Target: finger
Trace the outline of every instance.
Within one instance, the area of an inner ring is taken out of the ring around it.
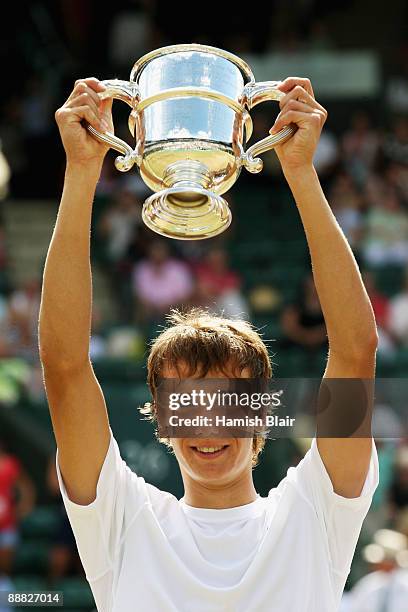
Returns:
[[[297,100],[304,103],[309,105],[313,108],[326,112],[323,106],[316,101],[314,97],[311,96],[309,92],[305,90],[301,85],[297,85],[279,101],[279,105],[282,110],[290,100]]]
[[[94,98],[96,102],[100,101],[98,94],[99,93],[106,90],[106,87],[99,81],[95,77],[84,79],[80,79],[75,82],[74,87],[72,91],[67,100],[67,102],[72,100],[76,98],[80,93],[89,92]]]
[[[92,97],[88,92],[84,92],[64,105],[68,108],[74,108],[87,105],[95,112],[95,114],[99,116],[99,105]]]
[[[307,113],[312,113],[317,109],[306,103],[292,98],[292,99],[288,100],[288,101],[282,109],[282,112],[286,112],[288,110],[295,110]]]
[[[95,104],[99,105],[101,102],[99,95],[91,88],[85,83],[81,81],[76,84],[73,91],[67,100],[67,104],[68,103],[75,101],[84,94],[88,95],[90,99],[94,100]]]
[[[315,97],[312,85],[310,79],[306,78],[296,77],[288,77],[279,84],[278,89],[286,93],[287,93],[297,85],[302,86],[314,99]]]
[[[99,92],[105,91],[106,87],[100,80],[95,77],[90,77],[83,79],[79,79],[75,81],[75,86],[80,83],[84,83],[94,91],[98,93]]]
[[[97,130],[101,130],[104,131],[105,129],[101,122],[101,120],[97,114],[88,105],[80,106],[79,107],[73,108],[66,112],[70,112],[72,117],[81,120],[85,120],[93,127]]]
[[[291,123],[295,123],[300,127],[312,126],[321,128],[325,119],[323,114],[320,110],[315,110],[311,113],[307,113],[295,110],[289,110],[281,112],[278,116],[273,127],[271,128],[270,133],[275,133],[284,127]]]

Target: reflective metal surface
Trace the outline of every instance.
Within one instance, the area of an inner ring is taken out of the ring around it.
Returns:
[[[275,135],[267,137],[244,151],[245,146],[252,133],[252,123],[248,110],[264,100],[279,100],[283,95],[277,88],[278,82],[255,83],[251,69],[243,60],[223,50],[201,45],[192,44],[165,47],[147,54],[134,65],[129,81],[103,81],[108,89],[100,95],[125,101],[132,109],[129,119],[129,128],[136,141],[134,149],[120,139],[109,133],[103,134],[88,126],[92,134],[121,153],[115,163],[118,170],[127,171],[136,163],[144,181],[155,193],[146,200],[143,209],[143,219],[151,229],[163,235],[180,239],[200,239],[213,236],[225,230],[231,222],[231,214],[226,201],[221,196],[235,183],[243,165],[251,172],[260,172],[263,162],[256,156],[287,140],[294,132],[294,126],[288,126]]]

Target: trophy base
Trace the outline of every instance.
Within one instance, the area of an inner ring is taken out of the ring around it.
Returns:
[[[231,222],[232,217],[228,204],[223,198],[211,191],[197,185],[174,186],[160,191],[152,195],[145,201],[142,212],[143,221],[151,230],[163,236],[180,240],[199,240],[214,237],[227,229]]]

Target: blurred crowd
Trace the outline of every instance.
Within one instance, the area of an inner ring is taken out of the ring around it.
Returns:
[[[10,87],[0,102],[0,146],[11,172],[7,198],[36,200],[59,197],[65,161],[52,115],[62,102],[76,77],[89,75],[126,77],[134,61],[148,50],[186,40],[185,29],[179,31],[174,4],[158,0],[123,2],[120,9],[111,4],[101,10],[90,0],[86,2],[54,2],[45,11],[43,3],[32,3],[21,22],[21,37],[6,31],[0,49],[15,49],[13,71],[27,75]],[[149,193],[137,174],[119,175],[109,154],[104,166],[95,201],[92,240],[93,259],[105,275],[113,305],[113,318],[105,321],[98,303],[94,304],[90,353],[94,362],[105,357],[143,358],[147,345],[171,307],[200,305],[228,316],[256,319],[256,290],[247,291],[247,280],[230,255],[228,232],[215,240],[191,243],[165,240],[146,229],[141,221],[141,205]],[[392,363],[395,356],[408,351],[408,78],[405,40],[385,81],[381,113],[363,102],[340,124],[329,122],[322,135],[314,161],[328,201],[357,258],[374,310],[380,335],[379,360]],[[392,437],[377,441],[380,461],[380,484],[363,532],[364,545],[356,554],[358,584],[344,596],[344,612],[402,612],[408,597],[408,432],[401,423]],[[192,20],[188,39],[219,46],[239,54],[275,51],[330,50],[342,47],[330,30],[332,11],[349,8],[351,2],[296,1],[290,12],[280,0],[272,1],[269,19],[248,19],[247,11],[233,11],[217,3]],[[7,247],[7,227],[0,215],[0,402],[11,404],[19,398],[8,389],[2,368],[6,362],[22,362],[28,367],[23,377],[25,388],[33,398],[44,396],[38,358],[37,327],[41,290],[41,273],[19,285],[14,280]],[[13,555],[19,543],[20,528],[35,510],[36,488],[28,476],[29,470],[5,443],[0,445],[0,590],[13,575]],[[305,351],[310,358],[327,350],[326,328],[312,276],[306,272],[294,299],[283,301],[276,311],[274,293],[261,297],[271,302],[271,312],[278,320],[279,336],[273,350],[278,354],[294,347]],[[61,506],[52,455],[45,479],[48,484],[48,502],[58,514],[48,568],[50,587],[63,576],[81,572],[73,537]],[[273,153],[266,156],[262,182],[284,183]],[[254,141],[264,136],[274,119],[265,111],[254,113]],[[117,133],[128,140],[125,116],[118,116]],[[190,12],[192,3],[180,2],[176,10]]]
[[[323,133],[316,155],[315,164],[334,214],[345,233],[360,265],[366,286],[374,308],[380,335],[379,354],[386,359],[408,344],[408,115],[391,116],[388,128],[374,126],[367,112],[360,110],[353,115],[349,126],[338,136],[328,129]],[[245,279],[228,258],[229,233],[211,241],[191,242],[165,240],[146,229],[141,220],[142,202],[149,193],[137,173],[125,177],[116,172],[110,155],[105,163],[95,202],[95,219],[92,237],[95,260],[101,267],[108,281],[115,310],[114,322],[134,327],[134,332],[149,340],[171,307],[200,305],[230,316],[251,316],[251,297],[245,293]],[[15,287],[8,266],[6,230],[3,223],[0,227],[0,353],[2,357],[23,357],[36,361],[36,326],[40,297],[40,275],[21,286]],[[285,305],[281,313],[282,342],[284,347],[291,343],[304,347],[322,346],[326,342],[324,323],[312,280],[306,278],[294,303]],[[95,303],[91,354],[95,357],[109,354],[111,343],[104,341],[102,332],[104,325]],[[377,283],[378,275],[387,276],[387,269],[397,276],[397,283],[384,293]],[[271,158],[265,162],[264,180],[277,180],[276,161]],[[264,123],[267,118],[257,115],[255,128]]]

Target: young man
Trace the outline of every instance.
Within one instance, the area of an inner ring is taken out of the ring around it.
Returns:
[[[55,114],[67,156],[64,190],[45,268],[39,330],[41,359],[58,450],[57,460],[61,490],[83,563],[99,611],[250,612],[333,612],[337,610],[359,533],[377,483],[379,470],[372,438],[317,438],[306,456],[266,498],[258,497],[252,481],[252,463],[262,445],[257,438],[193,439],[171,439],[186,490],[182,501],[146,483],[125,465],[110,431],[105,402],[88,357],[91,309],[90,226],[93,197],[107,148],[90,136],[81,123],[84,119],[97,128],[112,129],[110,106],[96,95],[104,88],[95,78],[78,80],[69,99]],[[327,113],[315,99],[309,79],[287,78],[279,87],[285,94],[273,131],[291,122],[299,126],[295,136],[275,149],[300,213],[311,255],[314,278],[325,318],[330,346],[325,377],[373,379],[377,338],[373,313],[353,255],[326,201],[313,166],[313,156]],[[267,378],[272,373],[267,352],[259,336],[248,324],[192,313],[173,321],[173,325],[158,338],[148,362],[149,382],[154,394],[157,376],[235,376]]]

